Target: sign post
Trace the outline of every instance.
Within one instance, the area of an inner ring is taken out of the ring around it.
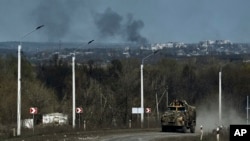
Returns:
[[[83,113],[83,108],[81,107],[77,107],[76,110],[76,112],[79,116],[79,129],[80,127],[80,114]]]
[[[132,107],[132,114],[136,114],[137,116],[137,120],[138,118],[138,114],[140,114],[144,112],[143,108],[144,109],[145,108],[137,107]]]
[[[151,113],[151,108],[146,108],[145,111],[147,113],[148,121],[148,129],[149,127],[149,113]]]
[[[34,133],[34,128],[35,124],[34,119],[34,115],[38,113],[38,108],[36,107],[30,107],[30,111],[29,109],[31,115],[32,113],[33,116],[33,135]]]

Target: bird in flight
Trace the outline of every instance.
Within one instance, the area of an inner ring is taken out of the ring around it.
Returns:
[[[41,28],[45,25],[41,25],[37,27],[36,30]]]
[[[88,44],[92,43],[94,40],[92,40],[88,42]]]

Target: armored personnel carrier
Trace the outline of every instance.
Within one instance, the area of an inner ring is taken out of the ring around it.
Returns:
[[[195,132],[196,120],[196,109],[195,107],[190,105],[184,100],[174,100],[167,108],[167,109],[161,117],[161,120],[162,132],[175,131],[181,130],[184,133],[186,133],[189,128],[190,130],[190,132],[193,133]]]

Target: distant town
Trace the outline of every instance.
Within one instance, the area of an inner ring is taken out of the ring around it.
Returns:
[[[250,43],[233,43],[228,40],[207,40],[196,43],[169,42],[164,43],[146,44],[142,45],[133,43],[104,43],[94,42],[90,44],[84,43],[64,43],[60,41],[57,43],[47,43],[25,42],[22,43],[22,49],[23,55],[27,57],[30,61],[38,63],[39,62],[44,62],[52,60],[56,58],[57,59],[69,61],[71,60],[71,56],[75,53],[78,62],[82,62],[90,60],[101,63],[106,63],[113,59],[137,58],[140,59],[144,57],[151,52],[160,51],[160,57],[183,58],[205,56],[215,56],[232,60],[243,61],[248,61],[249,56],[250,52]],[[2,55],[11,54],[15,55],[17,51],[18,42],[0,42],[0,50]]]

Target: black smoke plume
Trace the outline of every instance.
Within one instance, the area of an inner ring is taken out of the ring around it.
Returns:
[[[126,33],[125,35],[128,41],[135,42],[143,44],[147,43],[147,39],[146,38],[141,36],[139,31],[144,27],[144,25],[143,21],[139,20],[135,20],[134,21],[133,16],[132,14],[128,14],[128,21],[126,25],[125,26],[125,33]]]
[[[148,42],[147,39],[140,34],[140,30],[144,27],[144,25],[143,21],[139,20],[134,20],[133,16],[132,14],[128,14],[126,21],[127,22],[122,23],[123,18],[122,16],[115,12],[110,8],[108,8],[103,12],[105,13],[99,13],[95,14],[94,18],[96,26],[99,31],[101,36],[105,38],[108,37],[113,37],[118,36],[122,38],[123,38],[123,40],[134,43],[145,44]]]
[[[72,15],[74,14],[78,3],[74,3],[68,0],[41,0],[38,2],[40,2],[37,8],[33,10],[32,15],[36,20],[36,22],[39,26],[39,24],[43,24],[47,27],[42,30],[42,31],[48,39],[48,41],[57,41],[64,37],[69,31],[70,29]]]
[[[109,8],[107,8],[104,13],[100,14],[96,14],[95,19],[95,23],[98,29],[103,37],[108,36],[117,36],[121,31],[121,26],[122,17],[113,11]]]

